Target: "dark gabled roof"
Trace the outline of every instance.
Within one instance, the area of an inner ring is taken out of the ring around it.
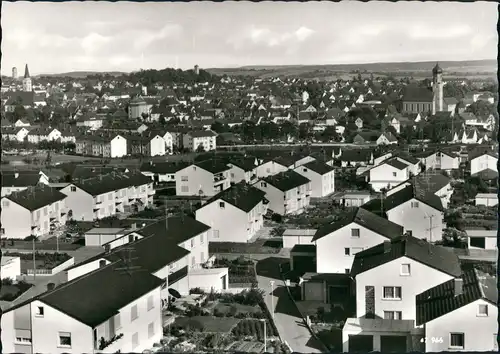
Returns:
[[[1,186],[4,187],[23,187],[34,186],[38,184],[40,180],[40,176],[38,172],[34,171],[21,171],[17,172],[0,172]]]
[[[354,277],[359,274],[402,257],[408,257],[418,262],[440,271],[453,276],[460,276],[462,273],[459,260],[453,249],[440,246],[436,246],[423,240],[408,235],[404,235],[394,239],[390,240],[390,248],[388,252],[384,252],[384,243],[375,246],[356,254],[351,270],[351,276]]]
[[[127,173],[112,173],[89,179],[74,181],[72,184],[78,187],[93,196],[99,195],[113,191],[134,186],[139,186],[151,183],[153,182],[149,177],[145,176],[139,172],[131,172]]]
[[[221,192],[208,200],[202,207],[202,208],[207,205],[218,200],[221,200],[230,204],[248,213],[256,206],[263,201],[266,193],[243,182],[240,182]]]
[[[403,234],[404,228],[401,226],[366,210],[360,208],[356,208],[340,220],[324,226],[318,229],[311,241],[315,241],[350,224],[355,223],[372,231],[382,236],[392,239],[400,236]]]
[[[103,166],[81,166],[77,165],[71,173],[69,173],[73,179],[85,179],[89,178],[96,177],[114,172],[121,173],[125,172],[126,168],[120,168],[109,166],[101,167]]]
[[[305,185],[311,181],[307,178],[292,170],[288,170],[278,174],[266,177],[262,179],[264,181],[275,187],[281,191],[287,191],[302,185]]]
[[[399,170],[403,170],[407,168],[408,166],[408,165],[400,161],[395,158],[391,158],[391,159],[385,161],[381,163],[381,165],[386,164],[395,168]]]
[[[403,97],[403,101],[410,102],[432,102],[433,100],[433,93],[431,89],[424,87],[420,87],[412,85],[410,85],[405,88]]]
[[[469,269],[464,271],[461,277],[463,282],[461,294],[455,295],[455,279],[446,282],[436,286],[416,296],[416,324],[421,325],[433,320],[453,311],[469,304],[477,300],[482,299],[497,307],[498,299],[498,291],[496,278],[480,271],[476,269]]]
[[[145,268],[128,272],[124,270],[127,266],[123,261],[119,261],[77,278],[28,301],[38,300],[93,328],[105,322],[118,313],[119,310],[163,284],[163,280],[151,274]],[[15,307],[16,308],[25,304],[26,302]]]
[[[298,167],[301,168],[306,168],[311,170],[321,175],[324,175],[330,172],[336,170],[331,166],[321,161],[315,160],[310,162]]]
[[[240,158],[228,158],[228,163],[240,168],[244,170],[245,171],[251,171],[256,167],[255,162],[255,158],[249,157],[242,157]]]
[[[403,182],[395,186],[394,189],[404,184],[408,185],[411,184],[415,185],[419,188],[427,191],[431,193],[435,193],[440,190],[451,182],[451,179],[445,176],[441,173],[430,173],[427,171],[419,174],[406,181]]]
[[[340,156],[341,161],[356,162],[365,162],[369,161],[372,156],[372,150],[368,149],[347,149],[342,152],[341,158]]]
[[[433,193],[426,190],[410,184],[404,188],[388,196],[383,201],[383,205],[379,198],[371,200],[361,206],[363,208],[379,215],[400,205],[415,198],[417,200],[439,211],[443,211],[443,206],[440,198]]]
[[[186,216],[173,216],[168,218],[167,224],[164,219],[146,227],[136,232],[139,234],[145,236],[157,236],[166,240],[163,242],[169,242],[171,248],[173,244],[178,245],[210,229],[210,227],[201,222]],[[168,224],[168,231],[165,230]]]
[[[217,134],[210,130],[205,130],[207,131],[192,131],[185,134],[189,134],[192,138],[207,137],[217,136]]]
[[[145,172],[157,173],[162,174],[172,174],[190,165],[186,162],[180,162],[174,161],[176,162],[146,162],[141,165],[140,171]]]
[[[199,162],[195,162],[194,165],[207,171],[213,174],[214,174],[230,170],[230,168],[226,163],[221,161],[217,159],[211,159]]]
[[[483,147],[479,147],[481,148],[476,148],[469,152],[468,156],[468,160],[471,161],[476,158],[485,155],[489,155],[493,157],[498,158],[498,154],[493,150],[491,148]]]
[[[36,210],[66,198],[66,195],[60,192],[56,188],[52,188],[43,184],[41,184],[34,187],[29,187],[28,189],[13,193],[5,197],[11,201],[31,211]]]
[[[407,162],[414,165],[418,163],[419,161],[420,160],[416,158],[407,154],[402,153],[398,152],[400,153],[396,153],[394,156]]]

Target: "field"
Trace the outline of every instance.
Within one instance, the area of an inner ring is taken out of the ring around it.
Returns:
[[[415,63],[384,63],[362,64],[336,65],[315,65],[293,66],[262,66],[231,68],[219,68],[207,69],[211,74],[236,76],[240,75],[264,78],[275,77],[300,77],[306,79],[317,79],[329,81],[340,79],[349,79],[353,77],[352,71],[358,70],[363,73],[364,71],[367,78],[371,72],[376,77],[384,77],[390,75],[397,77],[401,76],[426,77],[430,76],[430,69],[436,63],[432,62],[419,62]],[[482,60],[478,61],[439,62],[446,74],[444,78],[494,78],[497,68],[496,60]]]

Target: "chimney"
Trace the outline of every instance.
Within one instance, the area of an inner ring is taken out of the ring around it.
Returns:
[[[384,254],[385,253],[389,253],[391,249],[391,241],[389,240],[385,240],[383,243]]]
[[[54,290],[55,286],[55,283],[51,282],[47,284],[47,291],[51,291]]]
[[[454,281],[454,295],[457,296],[462,294],[463,292],[463,279],[459,278],[455,278]]]
[[[137,227],[136,223],[132,223],[130,226],[130,230],[136,230],[137,228]]]

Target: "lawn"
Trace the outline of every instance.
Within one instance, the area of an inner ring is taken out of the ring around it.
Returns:
[[[222,303],[217,303],[214,309],[214,313],[217,313],[221,315],[226,316],[232,313],[234,317],[244,315],[248,316],[251,315],[255,316],[259,314],[263,314],[262,310],[257,306],[253,306],[240,304],[236,303],[232,304]]]
[[[264,322],[257,319],[246,319],[241,321],[233,328],[232,332],[235,336],[239,337],[244,336],[244,337],[249,336],[256,338],[261,342],[264,338]],[[275,336],[279,336],[274,326],[271,326],[269,320],[266,320],[266,332],[268,337]]]
[[[177,317],[173,325],[173,326],[177,326],[181,328],[181,329],[195,331],[210,333],[227,333],[231,332],[234,327],[240,322],[240,319],[232,318],[224,317],[226,318],[221,318],[209,316],[195,316],[193,317]]]
[[[332,325],[324,325],[312,324],[312,328],[313,332],[317,335],[321,342],[332,352],[343,352],[342,331],[342,327],[336,327]]]
[[[35,252],[35,261],[36,269],[45,269],[50,270],[56,267],[65,262],[71,258],[68,254],[64,253],[49,253]],[[21,272],[26,273],[28,269],[33,269],[33,253],[28,253],[8,252],[3,254],[6,256],[15,257],[20,257],[21,263]]]
[[[12,301],[19,297],[22,294],[32,287],[32,285],[23,281],[15,283],[10,279],[3,279],[0,288],[0,301]]]
[[[249,286],[257,283],[257,281],[254,266],[254,262],[243,257],[239,257],[236,259],[216,258],[215,263],[215,267],[225,267],[229,268],[229,280],[230,284],[249,284]],[[241,287],[246,287],[242,285]]]
[[[244,243],[222,242],[209,242],[209,251],[210,255],[217,254],[231,253],[240,254],[276,254],[280,252],[280,248],[276,247],[271,247],[277,245],[267,243],[266,240],[257,240],[252,243]]]
[[[286,216],[283,220],[284,224],[306,229],[317,229],[326,224],[328,224],[339,220],[347,214],[352,209],[337,205],[332,201],[330,202],[324,203],[320,206],[312,206],[299,215],[294,215]]]

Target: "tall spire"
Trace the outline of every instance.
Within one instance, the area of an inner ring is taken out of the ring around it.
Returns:
[[[29,70],[28,68],[28,64],[26,64],[25,67],[25,71],[24,78],[30,78]]]

